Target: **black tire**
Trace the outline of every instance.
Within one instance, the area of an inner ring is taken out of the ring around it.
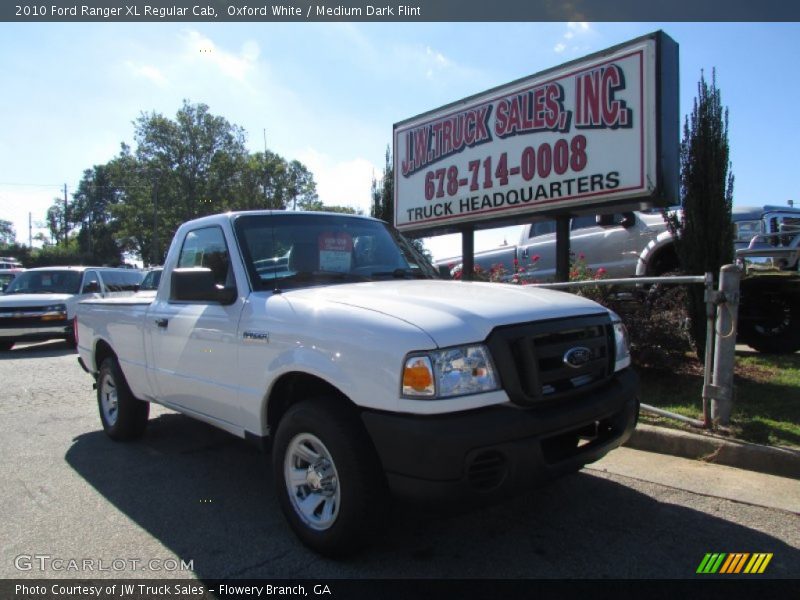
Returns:
[[[346,405],[329,398],[319,398],[302,402],[290,407],[279,423],[272,451],[273,473],[280,506],[292,529],[304,544],[320,554],[331,557],[347,556],[364,547],[380,528],[380,516],[387,511],[388,495],[385,480],[376,454],[358,417]]]
[[[117,359],[112,356],[104,360],[100,368],[97,383],[97,397],[100,416],[104,431],[110,438],[116,441],[128,441],[140,438],[144,433],[148,422],[149,412],[149,403],[138,399],[134,397],[120,368]]]
[[[792,354],[800,350],[800,307],[797,306],[795,297],[785,294],[764,294],[757,297],[758,307],[757,316],[742,314],[739,339],[760,353],[779,354]]]
[[[73,349],[77,348],[77,339],[76,339],[74,334],[69,334],[65,339],[66,342],[69,347]]]
[[[15,343],[15,341],[11,340],[13,341],[0,341],[0,351],[7,351],[11,350]]]

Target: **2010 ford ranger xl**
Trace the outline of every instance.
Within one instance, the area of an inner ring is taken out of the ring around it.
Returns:
[[[597,460],[630,437],[638,416],[638,380],[631,368],[624,327],[613,313],[593,302],[570,294],[501,284],[439,280],[435,270],[394,229],[375,219],[337,214],[263,211],[210,216],[181,225],[173,240],[155,299],[136,297],[88,301],[78,306],[77,329],[81,365],[95,376],[101,423],[112,440],[140,438],[147,425],[149,402],[156,402],[245,438],[272,443],[272,466],[280,504],[294,532],[310,547],[329,556],[354,551],[372,535],[385,510],[384,494],[443,504],[446,499],[496,499]]]

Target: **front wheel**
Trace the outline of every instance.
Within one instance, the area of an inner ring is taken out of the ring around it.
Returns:
[[[133,395],[121,370],[117,358],[109,357],[104,360],[100,368],[97,385],[97,398],[101,421],[105,432],[112,439],[116,441],[125,441],[137,439],[143,435],[147,425],[149,414],[149,403],[138,399]]]
[[[756,308],[745,306],[740,319],[740,340],[759,352],[774,354],[792,354],[800,349],[800,308],[796,305],[794,296],[779,294],[764,294],[756,297]]]
[[[280,505],[291,527],[304,544],[323,555],[342,556],[352,553],[364,546],[370,536],[374,536],[379,528],[380,516],[387,506],[386,485],[375,453],[357,417],[333,399],[316,399],[298,404],[290,408],[280,421],[273,449],[273,471]]]

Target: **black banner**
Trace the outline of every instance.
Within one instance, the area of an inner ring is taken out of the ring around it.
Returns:
[[[745,576],[718,578],[714,576],[699,576],[693,579],[656,581],[650,580],[439,580],[432,579],[362,580],[130,580],[0,580],[0,597],[4,600],[167,600],[253,600],[287,598],[307,598],[323,600],[377,599],[382,600],[446,600],[453,597],[459,600],[535,599],[539,600],[572,598],[593,599],[658,598],[695,597],[707,600],[760,597],[776,600],[796,598],[797,580],[770,580]]]
[[[783,0],[702,0],[673,0],[669,2],[643,2],[639,0],[573,0],[569,1],[540,0],[402,0],[396,3],[380,3],[373,0],[335,0],[331,2],[320,0],[169,0],[16,0],[0,3],[0,20],[24,22],[193,22],[237,22],[260,21],[268,22],[329,21],[373,22],[480,21],[490,22],[521,21],[543,22],[590,21],[698,22],[703,21],[743,22],[748,21],[800,21],[800,3]]]

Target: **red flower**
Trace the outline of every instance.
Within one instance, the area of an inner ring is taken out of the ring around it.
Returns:
[[[601,267],[597,269],[596,273],[598,277],[600,277],[604,276],[607,272],[607,271],[605,268]]]
[[[537,254],[531,257],[531,262],[538,262],[541,258],[541,256]]]
[[[582,251],[581,253],[579,253],[578,257],[580,260],[584,260],[585,259],[585,255]]]

